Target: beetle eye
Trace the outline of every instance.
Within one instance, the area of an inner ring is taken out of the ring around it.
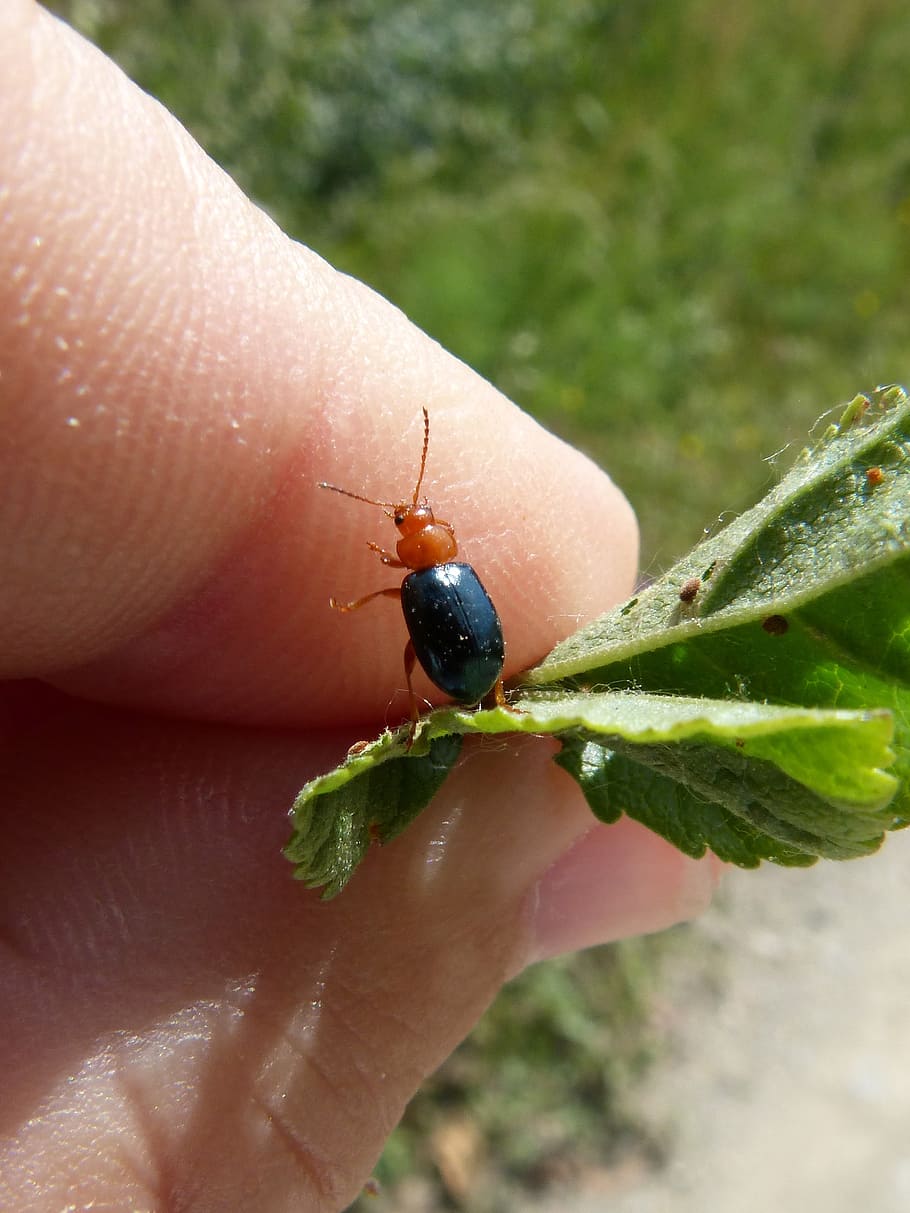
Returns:
[[[394,524],[397,526],[401,525],[405,519],[407,515],[402,511],[396,511],[393,517]]]

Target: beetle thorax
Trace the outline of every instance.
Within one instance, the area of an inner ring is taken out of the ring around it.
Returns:
[[[396,547],[398,557],[406,567],[414,570],[433,567],[451,561],[457,553],[457,544],[450,524],[436,521],[431,506],[423,503],[419,505],[404,504],[396,507],[393,518],[401,536]]]

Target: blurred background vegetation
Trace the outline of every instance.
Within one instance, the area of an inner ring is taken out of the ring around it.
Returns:
[[[376,289],[547,425],[605,464],[631,498],[643,523],[643,571],[657,574],[726,512],[745,508],[769,485],[820,414],[875,384],[903,379],[910,280],[910,23],[903,0],[794,0],[789,5],[715,0],[192,0],[60,0],[52,5],[178,115],[215,159],[293,235]],[[637,1130],[626,1095],[655,1046],[653,984],[662,944],[639,942],[535,969],[512,985],[475,1034],[412,1107],[379,1168],[388,1192],[404,1177],[425,1176],[425,1207],[513,1208],[501,1192],[544,1183],[582,1158],[608,1159]],[[461,1191],[452,1160],[459,1152],[496,1163]],[[402,1195],[373,1200],[371,1207],[405,1208]]]

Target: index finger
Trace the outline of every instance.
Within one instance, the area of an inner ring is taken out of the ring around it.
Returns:
[[[5,536],[0,591],[5,676],[39,676],[94,698],[185,714],[255,723],[325,723],[383,718],[402,676],[403,621],[390,603],[344,618],[328,610],[329,594],[353,598],[383,585],[389,576],[363,541],[393,542],[378,511],[318,491],[325,479],[367,494],[393,497],[413,485],[423,404],[431,411],[431,444],[425,487],[440,515],[455,523],[463,556],[476,567],[503,616],[510,674],[541,656],[556,639],[627,592],[635,560],[635,528],[621,494],[587,460],[547,434],[379,297],[283,236],[204,155],[171,116],[133,86],[97,51],[31,3],[4,7],[0,45],[0,179],[7,184],[0,257],[0,383],[6,422],[0,444],[0,532]]]

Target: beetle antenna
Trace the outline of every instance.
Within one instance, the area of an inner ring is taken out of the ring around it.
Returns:
[[[422,409],[424,420],[424,436],[422,453],[419,473],[417,483],[415,487],[412,504],[416,507],[418,503],[420,489],[424,475],[428,450],[429,434],[429,417],[427,408],[424,405]]]
[[[318,482],[317,487],[335,492],[366,503],[389,509],[394,508],[392,503],[372,499],[326,482]]]

